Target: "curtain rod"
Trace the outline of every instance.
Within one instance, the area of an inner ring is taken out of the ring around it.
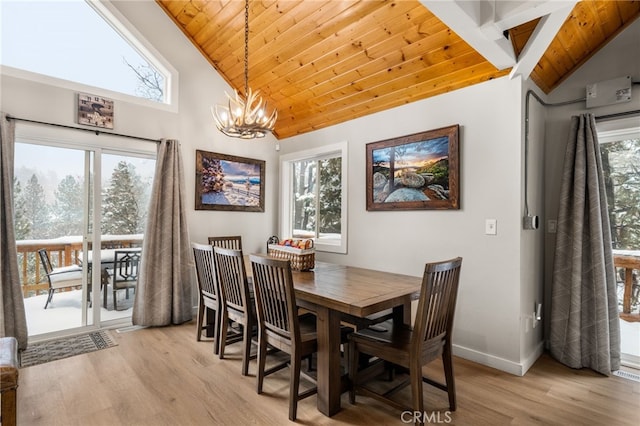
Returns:
[[[631,110],[629,111],[615,113],[599,116],[595,116],[596,121],[597,120],[608,120],[627,116],[640,115],[640,110]]]
[[[526,94],[525,101],[525,144],[524,148],[525,152],[524,177],[524,203],[525,215],[529,216],[528,193],[528,156],[529,134],[529,99],[532,95],[538,102],[544,106],[551,107],[562,106],[582,102],[586,102],[586,97],[584,98],[577,99],[554,103],[547,103],[531,89],[529,89]],[[630,111],[608,114],[600,116],[595,116],[596,120],[604,121],[627,116],[640,115],[640,110],[630,110]],[[632,82],[632,85],[638,85],[640,82]]]
[[[11,120],[20,121],[32,123],[57,127],[75,130],[90,132],[94,133],[97,135],[103,134],[139,140],[156,143],[158,143],[162,140],[157,139],[153,139],[135,136],[104,131],[100,130],[77,127],[59,124],[40,121],[21,118],[6,115],[7,120]]]

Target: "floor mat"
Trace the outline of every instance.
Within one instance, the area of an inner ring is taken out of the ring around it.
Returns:
[[[20,354],[20,359],[21,367],[27,367],[65,358],[115,346],[118,345],[107,330],[100,330],[100,331],[69,337],[30,344],[27,349]]]

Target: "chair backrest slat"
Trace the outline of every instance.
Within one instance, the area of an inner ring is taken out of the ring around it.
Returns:
[[[196,275],[199,291],[210,298],[217,298],[218,290],[217,290],[215,266],[213,246],[201,244],[192,243],[196,270]]]
[[[452,330],[462,258],[457,258],[446,261],[426,264],[414,327],[414,332],[412,345],[416,346],[413,350],[427,342],[434,340],[449,338]]]
[[[265,329],[291,340],[297,345],[300,341],[300,334],[290,261],[270,258],[264,256],[250,255],[253,273],[257,313],[259,322]]]
[[[227,249],[217,246],[213,246],[214,252],[215,262],[220,291],[223,302],[230,308],[246,313],[250,307],[248,301],[250,300],[248,284],[242,251],[233,249]]]
[[[216,237],[209,237],[208,241],[211,246],[217,247],[221,247],[227,249],[242,250],[242,243],[241,236],[220,236]]]
[[[114,253],[114,277],[116,281],[137,281],[139,267],[141,256],[141,250],[116,250]]]

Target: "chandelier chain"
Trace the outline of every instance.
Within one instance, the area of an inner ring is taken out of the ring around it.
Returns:
[[[245,92],[243,97],[238,90],[234,90],[234,97],[227,94],[228,102],[227,106],[218,105],[210,109],[217,128],[225,135],[245,139],[263,138],[267,133],[272,132],[277,119],[277,110],[267,113],[267,105],[259,95],[259,91],[253,92],[249,87],[249,54],[248,50],[249,38],[249,0],[245,0],[245,33],[245,45],[244,66]]]
[[[244,34],[245,38],[245,44],[244,67],[245,89],[245,96],[249,95],[248,94],[249,87],[248,82],[248,49],[249,27],[249,0],[245,0],[245,30]]]

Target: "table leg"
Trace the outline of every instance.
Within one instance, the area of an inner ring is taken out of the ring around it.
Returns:
[[[340,351],[340,341],[341,337],[340,328],[340,316],[339,312],[323,307],[318,306],[315,310],[317,317],[317,334],[318,342],[317,365],[317,406],[318,410],[327,416],[331,416],[335,414],[340,410],[341,384]]]
[[[404,304],[398,305],[393,308],[393,318],[394,322],[401,322],[405,324],[411,324],[411,297],[407,296],[404,301]]]

